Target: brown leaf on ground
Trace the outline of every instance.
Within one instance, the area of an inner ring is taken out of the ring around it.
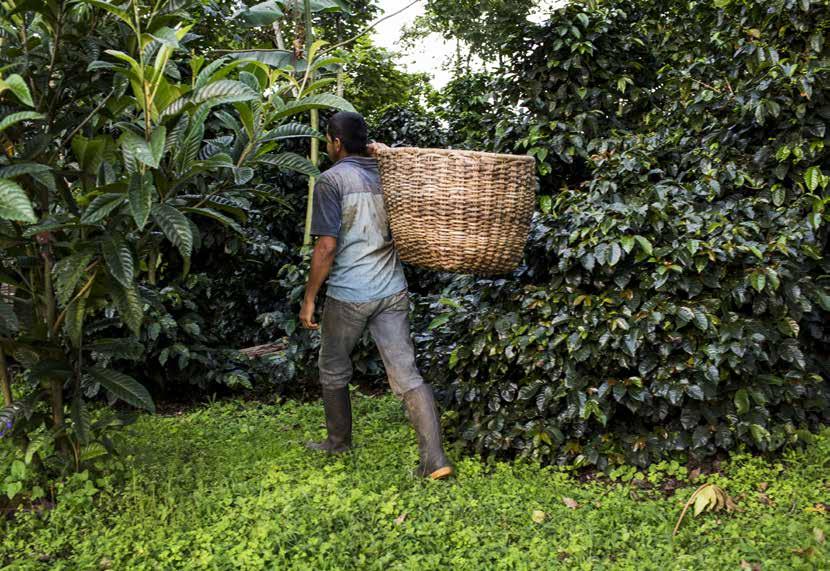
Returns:
[[[813,533],[817,543],[822,544],[824,544],[826,540],[825,532],[822,529],[818,528],[814,528]]]
[[[568,508],[572,509],[576,509],[580,506],[579,505],[577,501],[571,498],[567,497],[562,497],[563,502]]]
[[[696,468],[692,470],[691,470],[688,475],[688,479],[691,481],[695,481],[699,477],[701,473],[701,469],[700,468]]]
[[[399,525],[403,523],[407,516],[407,513],[402,513],[394,520],[395,524]]]
[[[768,489],[768,483],[766,482],[761,482],[757,485],[759,491],[764,492]]]
[[[773,500],[766,494],[763,492],[759,492],[758,494],[758,498],[761,503],[768,506],[774,506],[775,504]]]
[[[742,559],[740,563],[741,569],[752,571],[761,571],[762,568],[760,563],[755,562],[751,563],[747,561]]]

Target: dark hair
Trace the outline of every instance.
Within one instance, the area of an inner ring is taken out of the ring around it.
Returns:
[[[363,116],[358,113],[352,112],[340,111],[331,116],[328,120],[327,127],[327,131],[332,140],[339,138],[348,153],[353,154],[362,154],[366,152],[368,141],[367,125]]]

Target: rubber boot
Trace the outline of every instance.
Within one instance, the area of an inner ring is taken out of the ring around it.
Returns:
[[[415,429],[418,439],[420,462],[414,473],[416,476],[434,479],[442,479],[450,476],[455,472],[442,449],[440,420],[435,403],[431,386],[426,383],[403,394],[403,398],[412,424]]]
[[[352,445],[352,422],[350,398],[348,387],[336,389],[322,389],[323,401],[328,435],[326,439],[320,442],[309,442],[305,445],[311,449],[334,453],[340,453],[348,451]]]

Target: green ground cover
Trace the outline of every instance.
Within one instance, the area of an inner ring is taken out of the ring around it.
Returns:
[[[828,567],[829,501],[830,430],[825,430],[811,446],[769,459],[739,453],[721,465],[721,472],[689,481],[686,469],[664,463],[644,477],[658,485],[648,490],[635,481],[584,481],[566,469],[538,467],[524,462],[487,464],[452,453],[460,475],[451,482],[424,482],[408,474],[417,459],[414,433],[408,425],[401,406],[392,396],[372,397],[354,395],[356,451],[343,457],[325,457],[304,449],[302,441],[324,434],[321,406],[291,402],[278,406],[238,401],[222,402],[174,416],[146,416],[118,436],[127,455],[120,470],[104,479],[78,474],[58,486],[55,510],[21,514],[0,524],[0,568],[9,569],[458,569],[750,569],[815,569]],[[687,516],[675,540],[671,533],[685,501],[702,482],[716,483],[736,500],[737,512]],[[683,480],[674,493],[666,493],[665,484],[675,475]],[[636,474],[620,471],[625,479]]]

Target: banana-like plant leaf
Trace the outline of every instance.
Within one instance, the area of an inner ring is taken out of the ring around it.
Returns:
[[[123,204],[125,196],[123,193],[106,193],[97,197],[91,202],[82,215],[81,221],[85,224],[94,224],[100,222],[116,209]]]
[[[244,61],[257,61],[276,69],[283,69],[292,68],[297,71],[304,71],[306,67],[305,61],[296,59],[292,51],[273,49],[275,50],[264,50],[244,52],[237,52],[230,55],[231,58]]]
[[[91,417],[80,392],[73,397],[70,413],[73,424],[74,431],[82,445],[89,443],[91,428]]]
[[[274,114],[273,118],[278,119],[315,109],[337,109],[337,110],[354,112],[355,110],[351,103],[342,98],[332,94],[320,94],[310,96],[297,100],[288,103]]]
[[[284,12],[275,0],[268,0],[263,2],[239,11],[234,16],[234,20],[246,27],[254,27],[269,26],[284,16]]]
[[[23,111],[21,112],[13,113],[6,116],[0,121],[0,132],[1,132],[15,124],[27,120],[38,120],[43,119],[46,117],[40,113],[29,111]]]
[[[193,236],[188,219],[176,208],[166,204],[155,205],[152,211],[153,218],[170,241],[177,247],[184,258],[189,259],[191,255],[193,246]]]
[[[97,367],[91,367],[89,371],[92,378],[116,397],[137,408],[145,409],[153,413],[155,412],[155,406],[152,398],[146,388],[133,378],[114,370]]]
[[[32,205],[24,189],[14,182],[8,179],[0,179],[0,219],[12,220],[33,223],[37,221]]]
[[[275,155],[265,155],[257,158],[257,162],[279,167],[284,170],[292,170],[310,176],[319,176],[320,172],[318,168],[313,165],[309,160],[295,153],[290,152],[286,152]]]
[[[111,235],[104,238],[101,244],[103,256],[111,275],[122,285],[128,288],[132,286],[134,282],[134,260],[128,244],[121,235]]]

